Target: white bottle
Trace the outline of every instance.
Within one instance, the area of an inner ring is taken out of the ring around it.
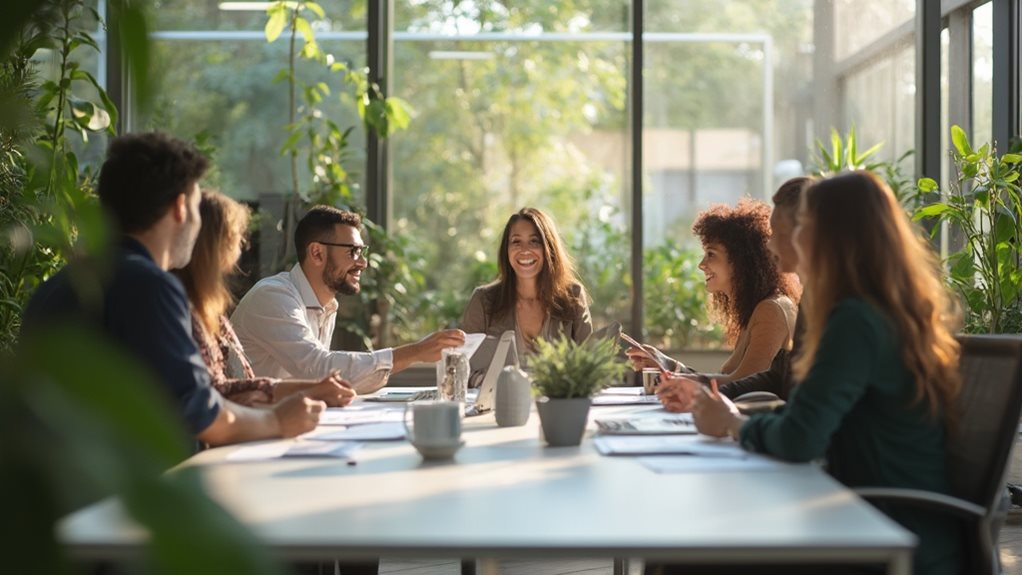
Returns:
[[[497,381],[495,396],[495,416],[497,425],[502,427],[523,425],[529,420],[532,396],[531,382],[526,374],[515,366],[507,366],[502,369]]]

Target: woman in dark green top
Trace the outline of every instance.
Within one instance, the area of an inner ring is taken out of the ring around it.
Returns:
[[[938,263],[922,236],[914,229],[888,187],[870,173],[856,172],[816,183],[804,192],[794,239],[800,262],[800,275],[811,299],[804,301],[806,324],[803,346],[793,366],[798,384],[786,405],[772,413],[743,417],[715,390],[698,398],[693,410],[698,430],[711,435],[736,437],[745,448],[797,463],[825,458],[828,472],[848,486],[899,487],[949,493],[946,471],[945,429],[960,387],[957,365],[959,350],[953,336],[954,312],[938,272]],[[947,516],[893,505],[882,509],[920,538],[914,561],[916,574],[949,575],[961,573],[961,542],[957,523]]]

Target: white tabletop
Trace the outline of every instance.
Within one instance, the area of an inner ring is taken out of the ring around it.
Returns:
[[[393,557],[639,557],[693,562],[864,561],[888,563],[891,573],[906,572],[914,537],[818,469],[805,464],[774,471],[671,474],[656,474],[630,458],[600,456],[588,436],[579,447],[548,448],[539,441],[538,418],[534,412],[525,427],[497,428],[492,415],[465,419],[465,447],[449,462],[424,462],[407,441],[370,443],[358,453],[356,466],[339,460],[294,459],[241,463],[223,461],[235,447],[212,449],[194,456],[184,464],[201,466],[210,493],[280,555],[289,559]],[[78,556],[112,558],[136,548],[145,535],[125,517],[117,501],[106,501],[73,514],[61,524],[61,537]],[[590,417],[631,410],[636,408],[593,407]]]

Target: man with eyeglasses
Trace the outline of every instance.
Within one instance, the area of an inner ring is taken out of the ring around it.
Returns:
[[[361,394],[370,393],[385,385],[390,373],[399,371],[418,361],[439,361],[442,348],[461,346],[465,334],[458,329],[438,331],[414,343],[372,352],[331,351],[330,344],[333,336],[338,306],[336,294],[353,295],[359,293],[361,273],[367,266],[366,247],[361,236],[361,217],[357,214],[327,206],[314,206],[298,222],[294,239],[299,261],[292,269],[261,280],[241,300],[230,319],[258,377],[316,379],[336,369]]]

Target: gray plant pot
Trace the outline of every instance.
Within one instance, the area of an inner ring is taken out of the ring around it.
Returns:
[[[536,400],[536,404],[545,440],[549,446],[578,446],[584,433],[591,402],[591,398],[553,399],[541,397]]]

